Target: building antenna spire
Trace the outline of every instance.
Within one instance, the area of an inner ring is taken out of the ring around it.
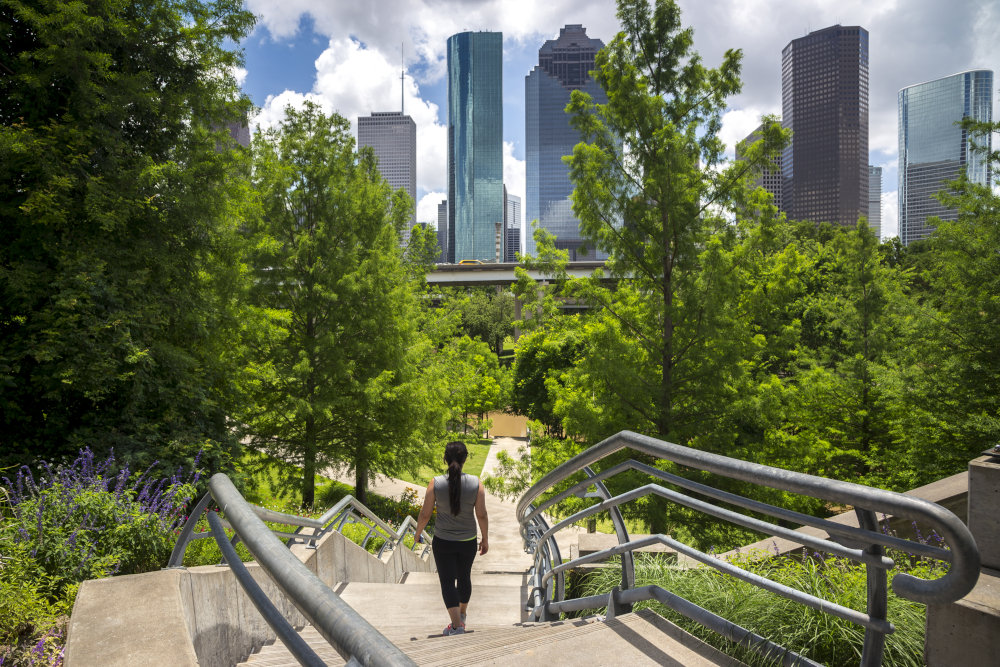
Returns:
[[[404,82],[404,76],[405,68],[403,47],[405,47],[401,41],[401,74],[400,78],[401,82],[401,113],[405,113],[405,105]]]

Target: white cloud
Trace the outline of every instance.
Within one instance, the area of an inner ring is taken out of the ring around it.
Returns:
[[[264,130],[277,127],[285,117],[285,109],[290,106],[296,109],[302,109],[307,101],[311,101],[320,106],[324,113],[330,113],[332,108],[328,101],[319,96],[312,93],[302,93],[286,90],[277,95],[269,95],[257,116],[250,122],[253,130]]]
[[[270,127],[283,118],[283,108],[289,104],[300,106],[307,99],[318,101],[326,112],[335,111],[351,121],[356,133],[358,117],[376,111],[400,110],[399,66],[389,61],[382,53],[366,48],[355,39],[334,39],[315,61],[316,77],[312,92],[306,94],[289,91],[267,99],[258,118],[258,125]],[[417,134],[417,184],[420,191],[444,190],[446,185],[447,129],[438,120],[438,106],[421,98],[419,88],[411,76],[404,78],[402,94],[405,101],[405,112],[415,120]]]
[[[503,175],[504,183],[507,188],[508,194],[520,197],[523,211],[525,200],[526,174],[526,162],[515,157],[513,153],[514,147],[512,142],[505,141],[503,144]]]
[[[881,194],[881,238],[886,239],[898,235],[898,190],[887,191]]]
[[[232,67],[231,72],[239,86],[242,86],[246,79],[248,72],[246,68],[240,67]]]
[[[736,144],[744,139],[760,125],[761,117],[767,113],[780,113],[779,111],[771,110],[766,111],[751,107],[743,109],[733,109],[726,111],[722,118],[722,125],[719,136],[726,145],[726,157],[734,160]]]
[[[430,192],[421,197],[417,205],[416,218],[418,222],[422,222],[430,224],[436,228],[438,217],[438,206],[442,200],[447,199],[447,194],[443,192]]]
[[[422,63],[418,79],[424,82],[438,81],[444,74],[446,42],[449,35],[468,30],[502,31],[506,39],[519,44],[541,36],[552,37],[565,23],[583,23],[594,34],[610,36],[617,28],[613,3],[607,1],[581,3],[577,0],[553,0],[543,3],[532,0],[379,0],[378,4],[363,3],[317,2],[313,0],[246,0],[246,7],[259,16],[259,22],[276,40],[295,36],[302,16],[313,18],[315,32],[335,38],[354,37],[374,51],[395,55],[392,59],[396,63],[401,43],[410,63]]]

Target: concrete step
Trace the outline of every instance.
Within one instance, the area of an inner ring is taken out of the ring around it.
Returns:
[[[383,634],[404,629],[416,637],[424,637],[437,633],[449,622],[441,595],[440,586],[435,577],[432,583],[381,584],[352,582],[336,584],[332,590]],[[528,589],[520,583],[519,577],[502,584],[479,584],[479,577],[474,576],[472,597],[469,608],[469,619],[479,625],[508,626],[528,619],[521,609],[521,602]]]
[[[405,634],[389,633],[388,637],[419,665],[438,666],[459,664],[468,665],[505,665],[564,664],[569,656],[577,663],[588,665],[663,665],[691,667],[718,665],[737,667],[742,664],[705,645],[650,610],[643,610],[604,622],[591,618],[545,623],[528,623],[502,627],[480,627],[463,635],[447,637],[437,634],[423,638],[406,639]],[[266,646],[243,664],[258,667],[294,667],[295,661],[279,642]],[[328,665],[343,665],[344,661],[313,628],[305,628],[301,634]]]
[[[473,573],[472,578],[473,587],[484,586],[522,586],[527,584],[527,576],[523,573],[514,574],[502,573]],[[405,584],[426,584],[439,585],[439,580],[437,572],[405,572],[398,583]]]

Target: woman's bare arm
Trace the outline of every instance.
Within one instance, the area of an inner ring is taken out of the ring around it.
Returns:
[[[428,484],[425,494],[424,502],[419,514],[415,534],[415,541],[420,542],[422,533],[425,529],[432,515],[435,502],[434,481],[433,478]]]
[[[479,555],[485,555],[489,549],[488,542],[488,517],[485,502],[485,489],[481,481],[480,482],[475,505],[475,513],[479,525],[481,536],[479,551]]]

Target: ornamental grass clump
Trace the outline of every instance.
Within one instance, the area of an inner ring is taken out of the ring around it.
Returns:
[[[830,667],[859,664],[864,640],[864,628],[776,595],[707,567],[682,568],[651,554],[636,553],[635,558],[635,586],[657,585],[782,646]],[[777,582],[849,608],[864,610],[866,606],[866,575],[864,567],[846,559],[804,554],[800,557],[776,556],[759,552],[738,556],[730,561],[739,567]],[[888,665],[920,667],[923,663],[925,606],[896,596],[889,586],[887,619],[895,625],[895,632],[887,635],[883,664]],[[636,604],[636,609],[649,607],[709,644],[750,665],[770,665],[775,664],[653,601]],[[621,581],[620,559],[614,558],[610,565],[589,575],[581,584],[580,596],[605,593]],[[912,560],[902,554],[888,554],[896,557],[897,567],[893,572],[905,571],[921,578],[933,579],[943,574],[943,567],[934,561]]]

